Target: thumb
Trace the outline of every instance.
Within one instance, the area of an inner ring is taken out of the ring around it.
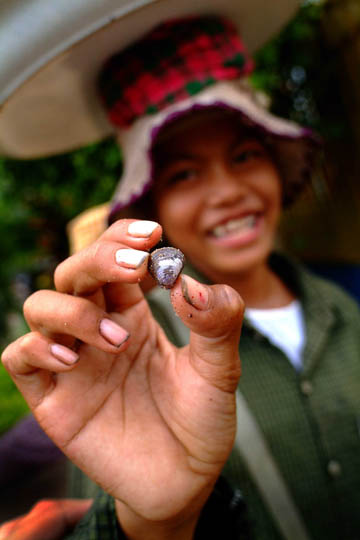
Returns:
[[[244,302],[238,293],[231,287],[227,285],[217,285],[209,286],[201,283],[186,275],[182,275],[171,291],[171,299],[174,309],[183,322],[190,330],[190,360],[197,371],[213,385],[229,392],[235,392],[241,372],[238,348],[244,312]]]

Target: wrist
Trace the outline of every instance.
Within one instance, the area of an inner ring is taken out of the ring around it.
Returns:
[[[201,512],[201,508],[196,512],[189,515],[183,515],[159,521],[148,519],[141,516],[124,503],[115,499],[115,504],[116,514],[122,530],[128,540],[192,540],[194,536],[194,532]]]

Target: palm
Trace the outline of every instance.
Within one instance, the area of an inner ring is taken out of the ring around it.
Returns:
[[[176,476],[194,489],[203,478],[218,472],[218,465],[226,456],[233,437],[234,421],[233,397],[211,385],[193,368],[191,346],[179,350],[170,344],[153,318],[146,302],[142,299],[122,313],[116,315],[120,324],[126,323],[132,337],[129,349],[117,356],[109,355],[85,344],[80,350],[80,361],[75,370],[57,375],[55,386],[37,408],[35,412],[50,437],[63,449],[65,453],[108,492],[121,500],[135,499],[128,502],[133,507],[149,504],[149,489],[154,493],[150,503],[156,507],[160,502],[163,511],[165,502],[175,507],[177,503],[169,494],[170,485],[174,495],[183,491],[183,486],[177,485],[173,471],[183,472]],[[96,448],[96,461],[88,450]],[[155,494],[154,486],[160,487]],[[141,485],[137,480],[140,473]]]

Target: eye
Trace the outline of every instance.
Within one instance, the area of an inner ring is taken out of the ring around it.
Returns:
[[[232,154],[232,159],[235,164],[245,164],[265,158],[267,154],[266,148],[261,144],[257,139],[249,139],[241,140],[234,146]]]
[[[167,174],[166,183],[168,185],[172,185],[191,180],[195,178],[196,176],[196,170],[193,168],[180,168],[182,169],[175,170]]]
[[[257,148],[247,148],[249,149],[245,149],[237,151],[234,155],[233,160],[236,163],[245,163],[251,160],[259,159],[259,158],[263,157],[264,153],[263,149]]]

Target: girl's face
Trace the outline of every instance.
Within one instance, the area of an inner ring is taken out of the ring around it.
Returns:
[[[195,121],[184,122],[179,130],[176,125],[154,150],[155,170],[155,201],[158,218],[170,243],[181,249],[189,260],[201,271],[211,279],[220,282],[265,264],[273,245],[280,214],[282,197],[280,175],[265,147],[255,138],[246,133],[236,117],[212,112],[206,114],[202,113]]]

